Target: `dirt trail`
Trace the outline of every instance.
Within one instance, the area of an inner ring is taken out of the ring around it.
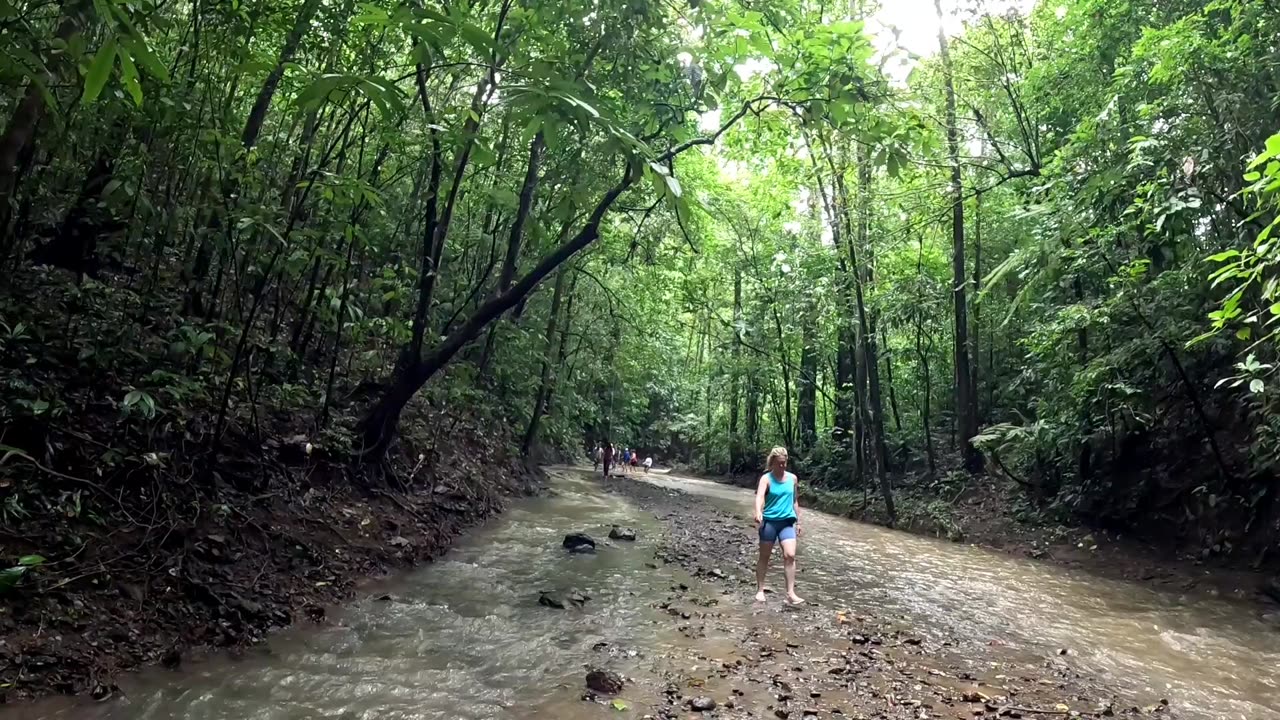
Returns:
[[[1114,692],[1055,659],[1031,659],[993,648],[991,655],[978,661],[958,651],[961,639],[924,639],[899,619],[856,614],[844,608],[810,604],[799,608],[785,607],[776,593],[765,604],[750,603],[755,546],[748,518],[724,510],[705,498],[623,478],[603,481],[609,492],[622,494],[656,515],[667,531],[654,560],[679,565],[701,583],[675,586],[659,605],[686,636],[701,644],[704,663],[664,669],[666,687],[651,688],[655,697],[643,698],[644,687],[629,693],[661,718],[686,717],[714,704],[716,718],[879,718],[883,719],[1154,716],[1177,717],[1163,703],[1143,708],[1121,705]],[[609,697],[588,693],[587,698],[606,703]],[[774,570],[770,580],[781,582],[781,570]]]

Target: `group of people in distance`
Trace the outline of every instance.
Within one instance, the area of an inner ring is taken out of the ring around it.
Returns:
[[[641,467],[646,474],[652,466],[653,461],[651,456],[646,456],[641,462],[639,451],[629,448],[623,448],[621,452],[615,449],[610,441],[601,445],[597,445],[593,453],[594,469],[599,470],[603,464],[603,475],[608,478],[612,467],[621,467],[623,472],[635,472]]]
[[[783,447],[774,447],[765,459],[766,471],[757,481],[754,502],[754,522],[758,533],[759,551],[756,564],[757,592],[755,598],[758,602],[766,601],[765,580],[775,544],[782,549],[785,583],[785,603],[796,606],[804,602],[795,592],[796,554],[800,528],[797,476],[788,471],[788,450]],[[646,457],[641,463],[638,459],[639,453],[625,447],[619,454],[611,444],[597,445],[594,452],[595,469],[599,470],[602,464],[604,477],[608,478],[612,466],[619,460],[624,472],[634,472],[638,464],[647,472],[652,465],[652,457]]]

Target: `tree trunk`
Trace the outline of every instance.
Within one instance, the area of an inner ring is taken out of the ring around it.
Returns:
[[[856,293],[859,327],[862,343],[863,364],[866,368],[867,382],[867,403],[870,413],[872,438],[875,446],[878,475],[881,479],[882,489],[887,486],[884,479],[890,469],[890,462],[885,435],[884,411],[879,373],[879,362],[875,323],[866,306],[865,287],[873,281],[869,235],[871,194],[870,189],[871,177],[869,153],[865,146],[860,145],[858,152],[858,229],[855,246],[852,242],[849,247],[861,253],[861,264],[857,255],[851,257],[856,271]],[[886,503],[892,505],[891,499],[886,496]]]
[[[917,314],[916,321],[916,338],[915,342],[917,355],[921,366],[921,423],[926,449],[929,475],[932,479],[937,476],[936,455],[932,438],[931,397],[932,393],[931,378],[928,355],[923,343],[923,318]]]
[[[780,369],[782,374],[783,388],[782,395],[786,409],[782,411],[779,426],[783,431],[785,441],[788,446],[794,445],[794,431],[791,396],[792,389],[791,374],[791,363],[786,348],[785,334],[777,304],[771,304],[771,309],[775,323],[777,337]]]
[[[956,112],[956,97],[947,37],[942,28],[941,0],[934,0],[939,23],[940,54],[942,59],[946,102],[946,131],[951,170],[952,216],[952,260],[953,282],[954,336],[953,342],[956,422],[964,467],[972,473],[981,469],[981,456],[971,440],[977,433],[976,407],[971,385],[970,348],[968,336],[963,187],[959,150],[959,135]]]
[[[602,197],[577,235],[559,246],[503,293],[481,304],[463,324],[451,333],[430,353],[418,361],[397,370],[389,387],[360,422],[361,451],[367,459],[381,461],[392,441],[403,409],[410,399],[465,346],[485,330],[488,325],[520,302],[548,275],[573,256],[593,243],[599,236],[601,222],[618,197],[636,182],[637,173],[629,165],[621,180]]]
[[[802,324],[802,348],[799,375],[797,379],[798,391],[798,447],[802,454],[812,449],[816,442],[816,398],[818,365],[816,308],[810,303],[806,309]]]
[[[320,0],[305,0],[296,17],[294,25],[286,39],[275,64],[263,83],[247,118],[242,134],[242,145],[247,150],[253,148],[257,143],[271,103],[287,64],[292,61],[304,36],[310,28],[311,22],[320,4]]]
[[[897,399],[893,374],[892,357],[891,353],[886,349],[884,352],[884,362],[891,410],[893,417],[896,432],[901,436],[903,429]],[[882,325],[879,330],[880,334],[880,347],[887,348],[888,346],[887,338]]]
[[[52,71],[39,82],[28,82],[20,100],[16,104],[3,134],[0,138],[0,239],[6,242],[0,246],[6,253],[9,249],[8,240],[13,200],[17,192],[18,182],[27,158],[34,156],[35,140],[47,110],[45,97],[40,88],[41,83],[52,90],[56,77]],[[72,0],[65,3],[62,17],[55,32],[55,39],[64,45],[81,29],[89,3],[83,0]],[[48,61],[51,66],[58,65],[65,54],[61,53]]]
[[[731,386],[729,402],[729,421],[728,428],[729,440],[730,472],[737,472],[742,466],[742,443],[739,433],[739,401],[742,391],[742,326],[743,322],[742,299],[742,276],[740,264],[735,260],[734,271],[733,329],[734,337],[732,348]]]
[[[970,389],[974,414],[974,427],[975,431],[982,425],[984,413],[981,403],[980,377],[981,307],[982,273],[981,208],[981,193],[974,196],[974,264],[972,277],[974,302],[973,309],[973,325],[970,340],[970,350],[971,370]]]
[[[522,454],[527,457],[530,453],[538,431],[540,421],[548,402],[552,383],[554,346],[568,268],[561,268],[557,273],[544,338],[543,360],[541,364],[540,381],[533,408],[522,442]]]

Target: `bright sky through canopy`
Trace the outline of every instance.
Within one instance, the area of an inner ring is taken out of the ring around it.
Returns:
[[[884,53],[895,46],[894,28],[899,33],[895,43],[908,52],[921,57],[927,57],[937,52],[937,18],[933,0],[884,0],[881,7],[870,18],[867,29],[877,50]],[[1035,6],[1035,0],[987,0],[982,5],[982,11],[999,15],[1012,8],[1026,15]],[[942,0],[944,28],[949,36],[958,35],[963,29],[963,20],[969,17],[968,9],[962,14],[956,14],[956,0]],[[895,62],[886,67],[886,71],[892,76],[900,80],[910,71],[911,65],[899,65]]]

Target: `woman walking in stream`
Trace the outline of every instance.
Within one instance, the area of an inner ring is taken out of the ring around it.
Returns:
[[[774,447],[766,459],[767,472],[759,478],[756,494],[754,518],[758,527],[759,541],[759,555],[756,568],[757,588],[756,600],[763,603],[766,599],[765,590],[765,580],[773,548],[776,543],[781,543],[786,584],[786,601],[791,604],[799,604],[804,602],[795,592],[796,559],[797,539],[800,529],[798,499],[796,490],[798,481],[795,475],[787,471],[788,453],[784,447]]]

